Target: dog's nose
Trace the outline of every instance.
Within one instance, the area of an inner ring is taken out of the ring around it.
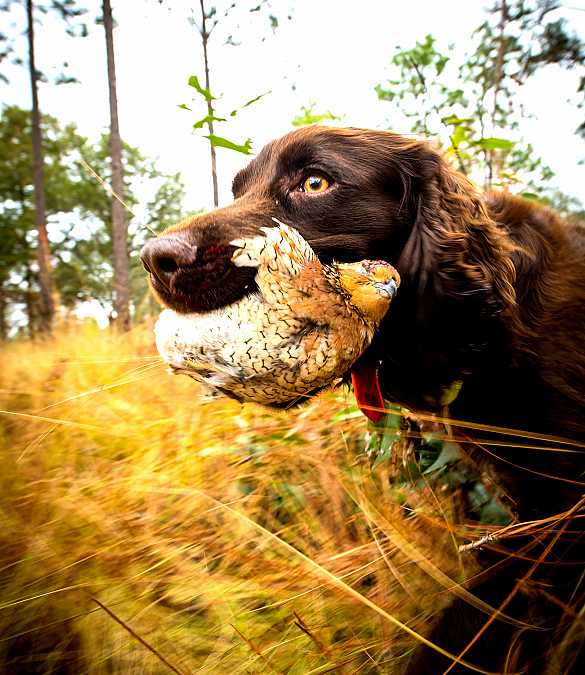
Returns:
[[[169,236],[151,240],[145,244],[140,252],[140,258],[145,269],[156,277],[164,286],[169,287],[171,278],[179,269],[195,265],[197,254],[197,248],[178,238]]]

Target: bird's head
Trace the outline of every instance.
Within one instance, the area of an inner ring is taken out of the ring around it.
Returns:
[[[336,265],[337,277],[337,282],[348,298],[349,303],[360,312],[366,320],[378,326],[388,309],[391,302],[395,295],[400,284],[400,277],[397,271],[388,263],[383,261],[362,260],[356,263],[340,263]]]

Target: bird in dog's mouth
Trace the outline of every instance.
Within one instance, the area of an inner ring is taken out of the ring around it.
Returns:
[[[382,415],[383,402],[377,384],[375,366],[358,360],[368,347],[400,284],[399,274],[388,262],[365,260],[359,262],[322,264],[310,246],[294,228],[277,221],[275,227],[263,227],[261,234],[232,241],[231,263],[236,267],[254,270],[254,280],[245,296],[218,309],[203,312],[163,310],[155,328],[158,351],[174,372],[187,374],[205,385],[211,392],[228,395],[239,400],[279,406],[291,404],[339,381],[350,371],[358,404],[368,417],[377,421]]]

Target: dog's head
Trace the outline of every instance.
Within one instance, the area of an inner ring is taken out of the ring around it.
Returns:
[[[246,293],[253,284],[254,270],[235,267],[231,262],[233,247],[228,243],[237,238],[255,234],[264,226],[273,226],[273,216],[296,227],[309,242],[323,261],[334,260],[352,262],[366,258],[395,260],[398,252],[405,242],[412,213],[404,199],[405,189],[398,167],[393,168],[382,152],[380,142],[398,138],[388,134],[356,130],[310,127],[295,131],[267,145],[249,165],[237,174],[233,182],[234,201],[229,206],[189,218],[168,229],[157,239],[147,243],[141,254],[155,293],[164,304],[180,312],[208,310],[231,303]],[[389,236],[388,225],[392,227],[393,235]]]

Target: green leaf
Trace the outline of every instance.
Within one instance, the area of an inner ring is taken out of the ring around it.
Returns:
[[[184,104],[179,104],[178,107],[179,108],[184,110],[191,111],[191,110],[187,105],[183,103]]]
[[[74,77],[65,75],[66,74],[60,74],[54,81],[55,86],[56,85],[69,84],[79,83],[78,79]]]
[[[226,118],[223,118],[212,115],[206,115],[205,117],[197,121],[193,126],[194,129],[199,129],[210,122],[222,122],[226,121]]]
[[[212,96],[211,92],[200,84],[198,77],[192,74],[188,81],[188,85],[192,87],[208,101],[215,100],[216,97]]]
[[[483,138],[473,142],[473,144],[478,146],[485,150],[494,150],[498,149],[503,150],[508,150],[512,149],[515,144],[515,142],[506,139],[493,137]]]
[[[349,406],[334,414],[331,418],[332,423],[343,422],[354,419],[364,419],[363,413],[355,406]]]
[[[315,103],[311,103],[307,106],[301,106],[302,113],[295,116],[292,120],[292,124],[296,127],[320,123],[327,121],[333,121],[342,119],[330,111],[325,111],[322,113],[315,112]]]
[[[216,147],[221,147],[242,153],[247,155],[251,154],[252,144],[251,139],[247,139],[243,145],[239,145],[222,137],[216,135],[210,134],[204,137],[208,138],[212,145]]]
[[[392,101],[397,95],[396,93],[388,89],[384,89],[381,85],[377,85],[375,88],[379,100]]]
[[[436,66],[437,75],[440,75],[444,69],[449,60],[449,57],[441,56],[437,59]]]
[[[469,141],[468,134],[468,128],[462,125],[458,125],[451,136],[451,143],[454,148],[458,148],[461,143]]]
[[[469,104],[466,98],[465,93],[462,89],[451,90],[443,84],[439,84],[439,88],[443,95],[446,95],[445,106],[452,106],[457,104],[465,108],[469,107]]]
[[[229,114],[232,117],[236,116],[238,112],[252,105],[267,95],[271,93],[270,91],[261,94],[247,101],[242,106],[231,111]]]
[[[455,125],[468,124],[473,122],[473,118],[461,118],[455,115],[450,115],[442,118],[442,123],[449,125]]]

